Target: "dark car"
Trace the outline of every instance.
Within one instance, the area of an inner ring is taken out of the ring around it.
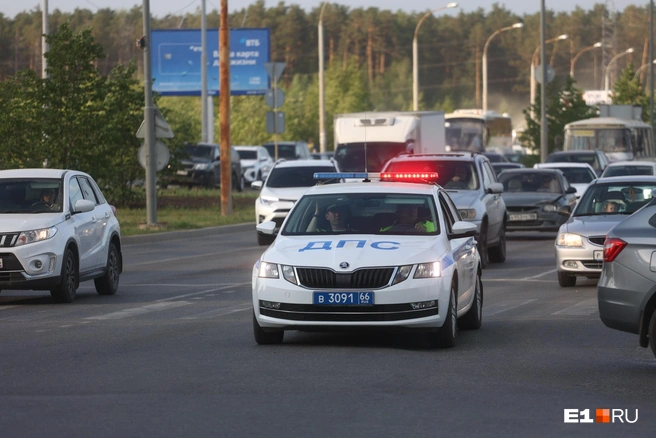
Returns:
[[[570,186],[561,171],[549,169],[534,169],[527,168],[506,170],[499,175],[499,181],[505,186],[502,195],[505,202],[508,215],[507,231],[557,231],[562,224],[567,220],[576,202],[576,189]]]
[[[562,151],[554,152],[547,156],[545,163],[564,162],[572,162],[587,163],[594,169],[598,176],[601,175],[605,168],[610,164],[610,160],[606,154],[599,150],[575,150],[571,151]]]
[[[524,164],[519,163],[509,162],[493,162],[491,164],[494,171],[497,176],[503,171],[508,169],[512,169],[525,168]]]
[[[196,144],[187,144],[185,147],[186,157],[181,160],[179,164],[178,169],[174,174],[167,176],[161,178],[162,185],[173,184],[177,184],[190,187],[195,186],[201,186],[212,188],[220,186],[221,178],[221,164],[220,145],[216,144],[202,143]],[[238,191],[243,191],[244,187],[241,164],[239,154],[231,147],[231,154],[232,188]]]
[[[279,141],[277,144],[278,154],[276,158],[275,150],[277,145],[273,142],[263,144],[275,162],[278,159],[292,160],[301,159],[312,159],[312,157],[307,142],[301,141]]]
[[[507,158],[503,155],[498,153],[490,152],[484,152],[483,155],[484,155],[488,158],[491,163],[503,163],[508,162]]]

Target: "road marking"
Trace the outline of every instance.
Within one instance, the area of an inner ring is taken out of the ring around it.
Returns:
[[[527,300],[508,300],[502,303],[494,304],[483,309],[483,313],[485,317],[493,316],[508,310],[514,309],[532,302],[537,301],[537,299],[529,299]]]
[[[15,305],[10,305],[8,306],[4,306],[0,307],[0,310],[4,310],[14,308],[19,307],[21,306]]]
[[[482,280],[485,282],[526,282],[547,283],[554,283],[558,281],[554,280],[548,280],[530,279],[530,277],[522,279],[501,278],[495,279],[486,278]]]
[[[522,278],[521,280],[527,280],[536,279],[543,276],[555,273],[557,272],[557,269],[554,269],[547,271],[540,274],[529,277]]]
[[[239,305],[210,311],[197,314],[197,315],[179,318],[179,319],[190,320],[203,319],[216,317],[223,316],[234,313],[253,309],[252,308],[252,303],[248,303],[247,305]]]
[[[148,265],[157,264],[161,264],[169,262],[199,258],[209,258],[213,256],[220,256],[233,253],[243,253],[246,248],[236,249],[237,250],[224,251],[185,256],[176,257],[165,259],[149,261],[148,262],[132,263],[129,264],[130,269],[135,266]]]
[[[185,301],[174,301],[168,302],[151,304],[135,308],[126,309],[121,311],[85,318],[85,320],[114,320],[137,316],[153,312],[167,310],[192,304],[191,302]]]
[[[598,312],[598,298],[592,298],[580,302],[576,304],[555,312],[551,315],[577,316],[585,316],[593,314]]]
[[[157,302],[161,302],[170,301],[197,295],[220,291],[233,287],[247,284],[251,283],[244,283],[240,284],[233,284],[227,285],[217,288],[209,289],[198,292],[187,294],[172,297],[163,299],[157,300]]]

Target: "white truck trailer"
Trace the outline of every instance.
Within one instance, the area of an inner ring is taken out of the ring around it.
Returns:
[[[388,160],[402,153],[442,153],[446,152],[444,111],[424,111],[420,112],[366,112],[334,115],[335,141],[335,158],[341,172],[380,172]]]

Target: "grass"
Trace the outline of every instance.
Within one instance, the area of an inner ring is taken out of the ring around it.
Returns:
[[[121,235],[126,236],[157,233],[168,231],[196,229],[215,226],[254,222],[255,218],[254,204],[259,192],[247,190],[241,193],[233,191],[233,210],[231,215],[227,216],[222,215],[220,189],[194,189],[172,188],[157,191],[157,208],[156,223],[162,227],[152,227],[143,229],[139,227],[147,222],[147,213],[145,200],[130,207],[117,208],[117,214],[121,227]]]

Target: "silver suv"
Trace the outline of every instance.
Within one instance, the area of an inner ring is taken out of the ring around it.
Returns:
[[[506,258],[506,207],[502,196],[503,186],[499,183],[488,158],[481,154],[471,153],[447,153],[443,154],[402,154],[390,160],[384,168],[382,172],[438,172],[438,184],[445,188],[456,205],[463,220],[476,224],[478,231],[477,238],[482,267],[486,267],[489,261],[496,263],[504,262]]]

